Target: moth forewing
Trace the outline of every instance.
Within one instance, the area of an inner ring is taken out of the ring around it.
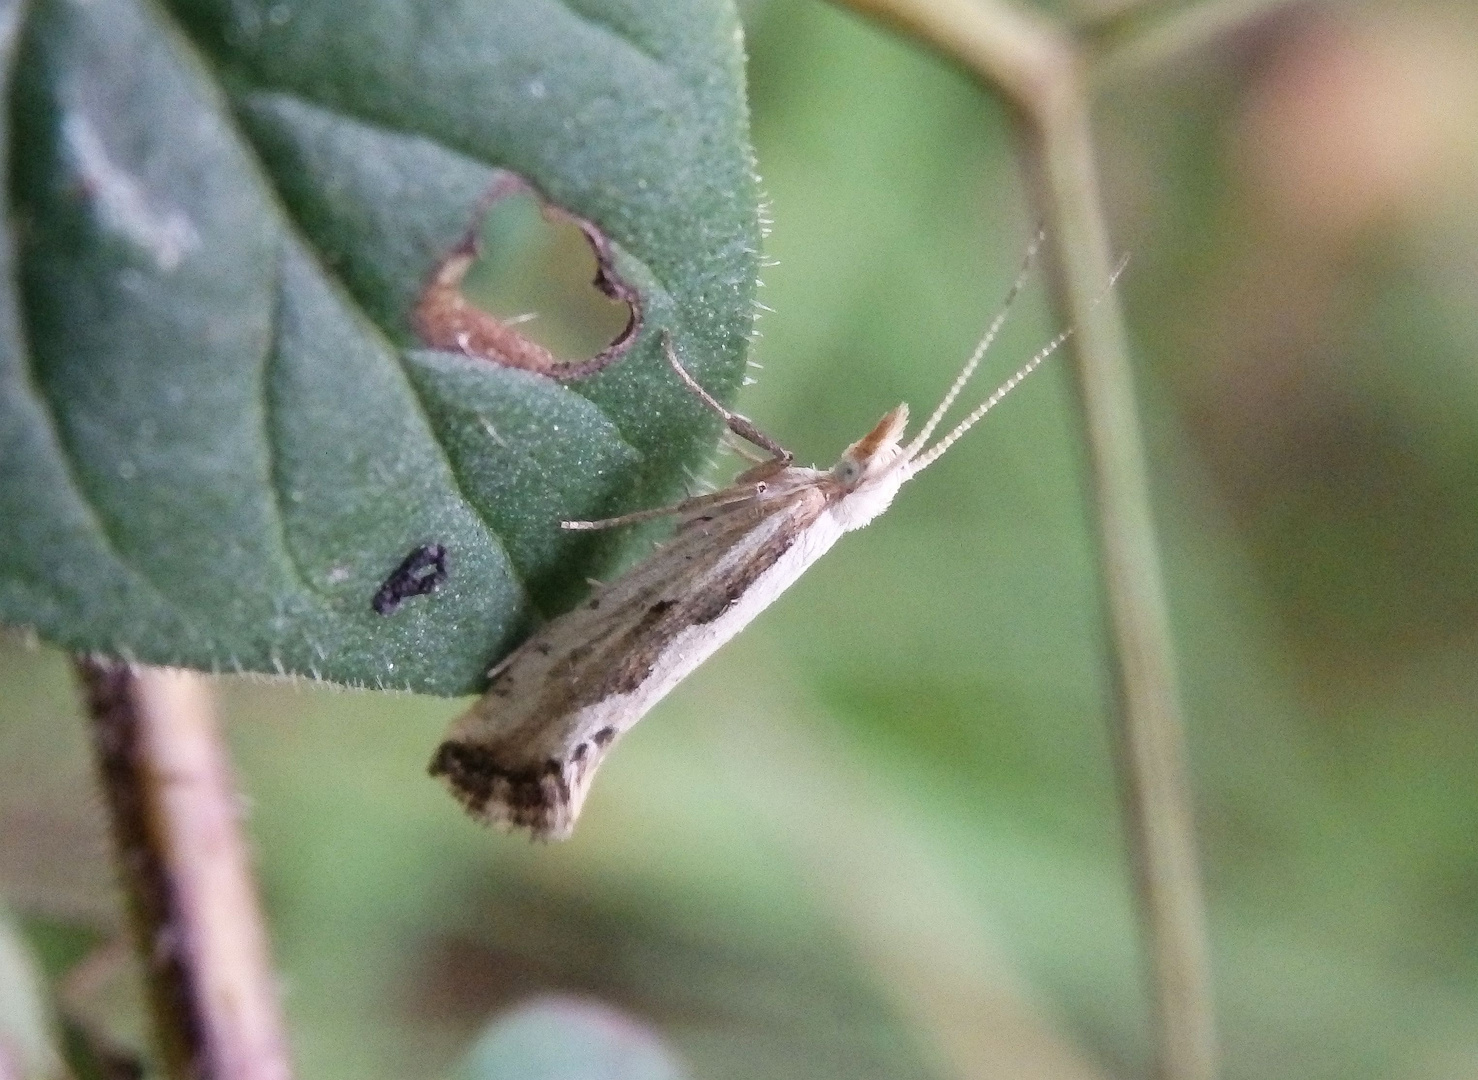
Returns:
[[[473,816],[504,829],[528,828],[536,838],[557,839],[569,835],[596,770],[615,742],[661,698],[780,595],[847,530],[859,527],[884,509],[907,475],[901,470],[879,476],[868,467],[895,452],[906,409],[893,411],[830,471],[766,463],[748,471],[732,486],[751,485],[751,491],[733,501],[690,500],[697,505],[682,517],[675,535],[643,562],[572,611],[551,621],[494,669],[485,695],[455,722],[430,765]]]
[[[641,564],[532,636],[496,669],[485,695],[455,722],[431,765],[474,816],[504,828],[528,827],[539,839],[568,836],[596,769],[613,744],[663,696],[766,605],[757,598],[777,595],[836,540],[826,520],[827,497],[807,470],[787,469],[770,482],[768,491],[739,502],[703,509],[681,523],[676,534]]]

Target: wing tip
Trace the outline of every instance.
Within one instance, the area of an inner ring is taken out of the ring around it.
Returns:
[[[501,761],[497,752],[471,742],[449,739],[438,746],[427,771],[440,778],[473,818],[502,832],[512,832],[527,829],[535,840],[561,840],[569,837],[579,814],[590,773],[576,764],[550,759],[539,767],[511,767]]]

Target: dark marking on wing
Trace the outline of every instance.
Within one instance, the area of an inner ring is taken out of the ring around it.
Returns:
[[[446,778],[457,797],[471,813],[482,815],[493,801],[506,809],[510,825],[531,828],[537,836],[549,836],[553,825],[552,807],[569,801],[569,789],[556,762],[551,760],[539,769],[510,769],[500,762],[496,752],[476,745],[447,741],[439,747],[429,767],[429,774]]]
[[[769,518],[778,524],[765,543],[749,551],[743,561],[726,557],[732,545],[718,541],[714,550],[700,552],[714,567],[706,577],[699,571],[700,588],[679,594],[672,592],[675,583],[663,576],[621,597],[621,582],[608,586],[600,613],[592,616],[584,606],[561,619],[580,618],[588,625],[566,650],[548,649],[548,642],[561,640],[557,620],[520,649],[549,658],[549,665],[536,673],[537,690],[526,686],[521,690],[538,696],[518,712],[530,718],[505,732],[510,744],[532,738],[524,724],[538,718],[569,715],[614,695],[630,693],[644,682],[668,642],[684,629],[714,621],[789,549],[803,528],[824,508],[824,500],[800,498],[790,507],[751,507],[748,513],[732,510],[726,528],[738,539]],[[529,669],[514,658],[488,686],[493,696],[506,698],[513,673]],[[643,609],[640,616],[622,628],[633,605]]]
[[[778,530],[741,565],[734,565],[721,574],[722,580],[710,581],[700,594],[675,599],[670,598],[654,603],[640,621],[611,646],[615,662],[610,666],[607,678],[602,681],[596,701],[614,694],[631,693],[645,681],[666,643],[686,628],[713,622],[792,546],[799,534],[795,529]]]

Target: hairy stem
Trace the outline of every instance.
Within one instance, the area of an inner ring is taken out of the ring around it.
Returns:
[[[239,808],[207,685],[200,676],[83,657],[76,664],[90,716],[104,794],[111,817],[121,883],[128,900],[163,1072],[171,1080],[288,1080],[291,1074],[264,926],[258,909],[246,846],[238,826]]]
[[[1210,1080],[1218,1071],[1205,925],[1181,714],[1136,402],[1122,314],[1114,295],[1102,296],[1113,270],[1092,142],[1085,51],[1068,33],[993,0],[841,0],[847,5],[917,37],[959,64],[1009,102],[1023,131],[1032,183],[1054,252],[1049,264],[1055,300],[1064,321],[1078,329],[1073,350],[1091,475],[1101,572],[1117,694],[1115,743],[1136,892],[1145,937],[1156,1033],[1158,1074],[1165,1080]]]

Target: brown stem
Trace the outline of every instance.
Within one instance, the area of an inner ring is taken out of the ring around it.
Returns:
[[[1207,945],[1183,732],[1166,607],[1123,317],[1115,296],[1101,296],[1113,270],[1091,135],[1086,49],[1068,32],[996,0],[841,0],[923,40],[1005,98],[1021,123],[1034,192],[1054,247],[1049,264],[1054,298],[1065,322],[1077,328],[1073,354],[1091,476],[1103,594],[1117,695],[1115,744],[1137,900],[1145,935],[1156,1033],[1158,1074],[1165,1080],[1211,1080],[1218,1071]]]
[[[120,879],[128,900],[164,1074],[172,1080],[288,1080],[291,1074],[277,994],[244,840],[238,826],[239,810],[207,685],[200,676],[95,658],[78,658],[76,665],[91,719],[103,790],[112,820]]]

